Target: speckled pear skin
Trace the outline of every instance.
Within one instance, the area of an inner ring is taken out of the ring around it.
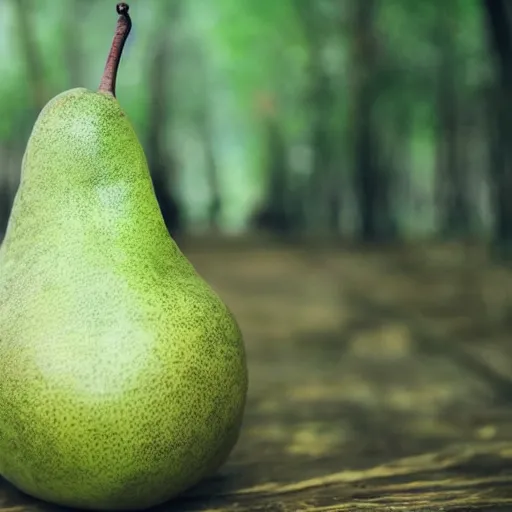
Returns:
[[[0,473],[22,491],[44,500],[68,506],[104,510],[139,510],[167,501],[216,470],[225,461],[239,437],[247,390],[246,360],[241,332],[229,309],[199,276],[168,234],[155,197],[144,153],[131,124],[112,95],[74,88],[52,99],[41,113],[35,125],[23,159],[21,180],[0,254]]]

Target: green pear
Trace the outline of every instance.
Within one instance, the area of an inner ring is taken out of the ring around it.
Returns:
[[[20,183],[0,254],[0,474],[22,491],[37,498],[66,506],[104,510],[141,510],[168,500],[217,470],[224,463],[238,439],[244,410],[248,383],[244,345],[238,324],[225,304],[195,270],[168,234],[156,199],[144,152],[132,127],[115,96],[116,72],[131,25],[127,4],[118,4],[119,22],[99,90],[73,89],[54,97],[39,114],[24,153]]]

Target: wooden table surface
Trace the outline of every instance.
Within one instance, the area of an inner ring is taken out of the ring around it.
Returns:
[[[308,250],[261,246],[215,248],[184,242],[184,251],[235,312],[245,334],[250,372],[250,388],[243,433],[230,459],[214,478],[191,490],[178,500],[157,508],[161,511],[283,511],[402,511],[512,510],[512,345],[511,341],[512,272],[488,265],[482,251],[465,251],[457,247],[384,251],[327,249]],[[62,510],[24,496],[4,483],[0,488],[0,510],[12,512]]]

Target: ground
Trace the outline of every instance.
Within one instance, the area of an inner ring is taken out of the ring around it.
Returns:
[[[290,512],[311,511],[401,510],[405,511],[512,510],[512,290],[512,270],[491,263],[484,248],[471,246],[417,244],[407,248],[353,248],[322,245],[311,242],[289,246],[263,241],[213,243],[185,240],[180,244],[200,272],[232,308],[245,335],[250,375],[250,390],[242,436],[229,461],[216,476],[160,510],[217,512],[262,511]],[[25,497],[5,485],[0,490],[0,503],[10,512],[57,510]]]

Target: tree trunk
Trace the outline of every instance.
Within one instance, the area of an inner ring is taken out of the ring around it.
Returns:
[[[81,43],[82,38],[81,25],[81,21],[87,5],[87,0],[71,0],[65,11],[65,20],[64,31],[65,35],[63,44],[64,58],[68,72],[69,87],[71,88],[84,86],[82,65],[83,59]]]
[[[11,209],[15,191],[12,182],[13,161],[12,156],[12,151],[5,142],[0,145],[0,161],[2,164],[2,168],[0,184],[0,242],[3,239],[7,225]]]
[[[34,25],[31,17],[33,9],[32,6],[32,0],[14,0],[15,12],[19,29],[18,30],[20,46],[25,64],[29,89],[31,96],[31,107],[35,114],[41,110],[48,99],[41,56],[38,51],[36,42]]]
[[[206,96],[204,105],[200,114],[199,125],[204,150],[207,176],[210,192],[210,203],[208,209],[208,213],[210,229],[214,231],[218,231],[220,223],[220,216],[222,208],[217,162],[215,156],[213,136],[212,132],[210,111],[209,100]]]
[[[339,169],[335,169],[333,158],[333,148],[331,138],[331,123],[334,104],[334,92],[331,85],[331,81],[324,64],[322,55],[325,44],[326,21],[318,10],[318,6],[308,0],[296,0],[296,8],[302,22],[308,43],[309,55],[309,87],[306,102],[311,118],[311,132],[310,145],[312,153],[312,162],[305,205],[308,212],[307,220],[310,228],[316,231],[329,229],[337,233],[339,232],[339,218],[341,203],[341,193],[338,176]]]
[[[497,109],[494,130],[492,177],[494,193],[495,217],[495,242],[501,256],[512,257],[512,147],[509,142],[508,137],[512,130],[512,22],[509,4],[503,0],[483,0],[483,5],[486,16],[490,42],[496,56],[499,82],[497,97]]]
[[[310,100],[311,104],[313,119],[311,140],[312,160],[311,176],[309,186],[308,206],[315,214],[311,216],[311,227],[315,229],[330,228],[337,232],[339,231],[339,222],[340,190],[331,186],[335,180],[333,180],[334,166],[332,159],[333,155],[330,137],[330,123],[333,104],[333,96],[329,78],[324,70],[319,49],[312,52],[313,61],[311,68],[312,91]]]
[[[469,195],[469,178],[461,160],[461,132],[463,117],[463,113],[458,85],[458,79],[462,71],[454,36],[457,30],[457,14],[456,9],[447,12],[445,8],[440,8],[439,15],[439,23],[437,29],[440,60],[437,77],[437,96],[438,128],[436,182],[436,203],[438,212],[440,232],[442,236],[453,237],[465,237],[470,234],[472,226],[472,211]]]
[[[265,128],[267,144],[268,179],[267,192],[263,208],[256,213],[253,222],[255,226],[259,229],[282,235],[289,233],[292,227],[290,221],[287,210],[288,174],[288,168],[286,144],[282,133],[275,116],[270,114],[265,118]]]
[[[182,227],[182,221],[180,209],[176,195],[176,191],[171,189],[174,181],[176,169],[174,157],[165,140],[168,123],[168,109],[170,65],[170,56],[168,35],[170,24],[167,20],[172,17],[172,23],[176,22],[176,6],[174,2],[169,4],[162,14],[168,19],[160,25],[154,40],[154,49],[149,76],[150,99],[148,129],[146,147],[148,162],[152,177],[156,195],[165,223],[171,235],[179,233]]]
[[[365,2],[354,0],[352,5],[354,30],[353,37],[352,71],[354,80],[353,87],[353,109],[352,114],[354,162],[355,166],[355,180],[354,187],[358,203],[361,223],[360,234],[363,241],[374,241],[380,236],[379,227],[379,208],[380,196],[385,193],[384,189],[387,184],[384,176],[380,175],[377,165],[377,137],[373,115],[373,106],[377,97],[376,54],[376,49],[374,29],[374,18],[377,5],[375,0],[365,0]],[[386,216],[386,211],[380,213]]]

